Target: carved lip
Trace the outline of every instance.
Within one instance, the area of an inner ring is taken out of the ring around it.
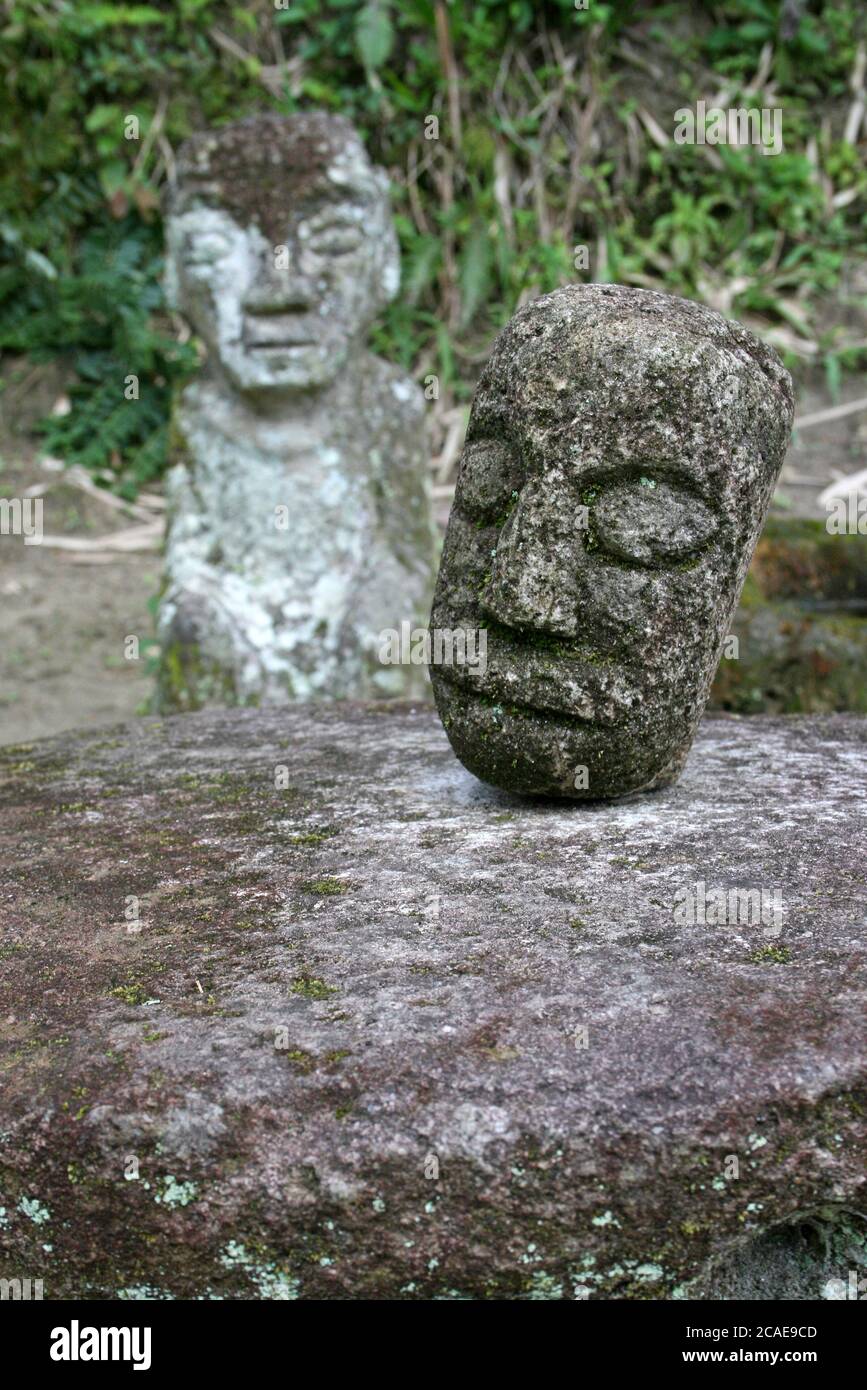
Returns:
[[[538,716],[569,726],[578,725],[603,729],[614,727],[614,722],[608,718],[564,707],[564,703],[542,700],[534,704],[525,698],[516,699],[496,681],[487,681],[480,689],[473,676],[464,674],[465,669],[437,665],[435,678],[460,689],[462,695],[475,702],[501,706],[505,711],[514,711],[517,715]]]
[[[276,339],[250,338],[246,340],[245,345],[249,350],[266,351],[282,350],[312,346],[317,342],[313,337],[303,337],[299,336],[275,338]]]
[[[304,321],[306,316],[276,315],[271,319],[253,316],[246,321],[243,336],[243,341],[246,348],[254,350],[265,351],[314,346],[318,341],[317,335],[309,323]]]
[[[614,728],[630,716],[635,702],[635,692],[621,682],[626,673],[605,663],[600,670],[598,653],[580,647],[559,657],[559,670],[551,674],[532,661],[539,649],[522,634],[497,623],[491,624],[485,671],[478,672],[468,665],[437,664],[431,675],[446,681],[477,700],[492,702],[515,711],[598,728]]]

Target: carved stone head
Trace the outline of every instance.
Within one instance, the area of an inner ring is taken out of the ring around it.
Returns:
[[[346,119],[320,112],[290,116],[262,115],[195,136],[182,146],[167,218],[167,288],[170,297],[206,343],[211,361],[237,391],[245,393],[287,393],[321,388],[333,380],[377,313],[395,295],[399,281],[397,244],[389,209],[387,175],[371,165],[357,133]]]
[[[697,304],[660,293],[618,286],[568,286],[521,308],[498,338],[476,391],[430,620],[434,629],[482,628],[487,630],[486,667],[438,666],[431,670],[437,706],[456,754],[474,774],[504,789],[582,799],[610,797],[663,786],[676,779],[686,759],[784,456],[794,412],[791,380],[774,352],[742,327]]]

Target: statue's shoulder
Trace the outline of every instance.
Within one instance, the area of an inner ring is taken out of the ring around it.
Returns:
[[[400,366],[372,354],[366,354],[362,376],[364,393],[367,398],[366,404],[374,407],[379,404],[385,419],[391,422],[395,428],[403,429],[409,425],[418,427],[425,417],[425,400],[421,388]]]
[[[192,441],[204,432],[205,438],[212,438],[215,432],[221,432],[221,424],[225,411],[225,400],[212,381],[202,377],[195,377],[174,394],[170,415],[170,441],[187,441],[187,449],[189,453]]]
[[[173,394],[168,423],[167,438],[167,463],[169,467],[186,463],[191,459],[192,449],[189,436],[191,423],[195,416],[190,414],[188,399],[189,385]]]
[[[173,412],[180,417],[193,417],[200,414],[211,415],[214,411],[218,401],[218,394],[210,380],[198,375],[189,380],[176,394],[173,405]]]
[[[205,378],[198,378],[190,381],[175,394],[171,408],[168,432],[167,462],[170,467],[181,465],[195,474],[219,470],[224,464],[228,453],[235,454],[244,449],[245,437],[232,403],[215,383]]]

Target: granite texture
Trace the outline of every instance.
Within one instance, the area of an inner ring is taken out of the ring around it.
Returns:
[[[476,390],[440,567],[430,628],[486,632],[487,655],[484,669],[457,662],[432,667],[433,688],[444,726],[457,755],[474,774],[504,789],[588,800],[668,785],[679,775],[705,701],[787,446],[793,415],[792,381],[774,352],[741,326],[696,303],[652,291],[609,285],[570,285],[521,308],[498,338]]]
[[[857,717],[705,719],[678,784],[628,802],[588,805],[529,801],[482,785],[457,762],[430,708],[343,705],[209,712],[5,748],[0,757],[0,1040],[0,1277],[43,1277],[46,1298],[623,1298],[834,1297],[863,1257],[867,1083],[865,984],[867,722]],[[698,886],[780,893],[781,921],[690,922],[676,904]]]
[[[399,287],[399,262],[385,173],[371,165],[356,130],[344,118],[315,112],[286,117],[263,115],[199,134],[181,148],[166,220],[167,289],[207,350],[204,367],[175,402],[171,432],[165,574],[159,609],[159,707],[164,711],[193,709],[212,704],[284,703],[296,700],[417,694],[421,687],[420,668],[380,661],[381,631],[427,619],[433,583],[434,555],[424,401],[420,389],[402,370],[367,351],[368,329]]]

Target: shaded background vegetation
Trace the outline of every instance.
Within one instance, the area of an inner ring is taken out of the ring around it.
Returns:
[[[862,363],[867,344],[816,310],[864,241],[867,180],[856,104],[863,71],[864,5],[853,0],[728,0],[723,4],[595,4],[580,12],[571,0],[367,0],[257,0],[243,5],[209,0],[159,0],[146,4],[4,0],[0,7],[5,114],[0,139],[0,351],[40,361],[61,357],[75,370],[70,411],[44,421],[45,447],[130,496],[164,467],[168,403],[173,382],[195,363],[195,346],[162,304],[160,201],[179,143],[190,131],[267,108],[287,113],[313,105],[348,113],[391,175],[403,257],[403,290],[376,330],[377,347],[418,374],[439,376],[440,400],[434,413],[444,478],[457,454],[464,403],[495,331],[522,301],[575,278],[609,279],[685,293],[741,317],[772,339],[791,363],[820,363],[833,389],[844,371]],[[785,152],[770,158],[753,149],[673,145],[673,112],[700,99],[723,105],[782,105]],[[142,380],[140,400],[126,401],[123,380],[132,373]],[[588,246],[589,270],[576,270],[574,247]],[[124,138],[128,116],[139,117],[140,139]],[[439,139],[425,139],[425,121],[437,116]]]

